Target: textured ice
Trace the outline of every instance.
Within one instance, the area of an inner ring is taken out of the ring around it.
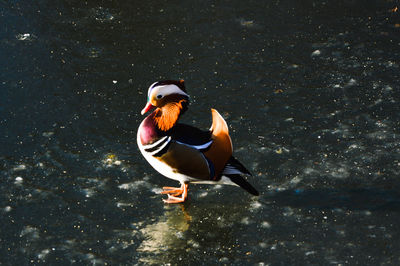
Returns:
[[[40,235],[39,234],[39,229],[31,226],[25,226],[20,233],[20,237],[26,237],[30,240],[39,239]]]
[[[84,188],[86,189],[82,189],[82,191],[86,198],[88,198],[94,195],[96,192],[93,188]]]
[[[138,181],[127,183],[122,184],[118,186],[120,189],[134,191],[141,189],[141,187],[151,188],[150,187],[152,186],[147,182],[142,180],[138,180]]]
[[[108,265],[165,264],[212,265],[217,263],[239,265],[392,265],[398,263],[399,177],[400,172],[398,107],[399,53],[396,31],[392,1],[376,1],[367,7],[360,1],[316,1],[303,5],[283,1],[257,2],[233,1],[231,5],[215,2],[209,5],[183,1],[179,6],[162,3],[156,7],[146,2],[134,5],[121,1],[103,6],[96,2],[65,2],[60,6],[44,2],[32,5],[25,1],[12,1],[1,10],[4,24],[1,45],[3,68],[1,83],[6,97],[2,100],[0,126],[2,131],[0,163],[0,212],[2,224],[3,265],[47,264]],[[152,169],[141,156],[136,146],[136,130],[142,118],[138,113],[144,102],[148,83],[174,76],[184,77],[193,103],[183,118],[197,125],[209,126],[209,107],[216,107],[227,120],[235,149],[234,154],[254,175],[247,179],[262,193],[256,198],[239,188],[224,186],[191,186],[188,203],[164,206],[158,193],[164,185],[177,185]]]

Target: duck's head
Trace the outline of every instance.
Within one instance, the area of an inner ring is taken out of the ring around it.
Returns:
[[[141,112],[142,115],[155,108],[161,108],[165,106],[170,103],[183,103],[187,104],[189,100],[189,96],[186,92],[185,86],[184,84],[184,80],[174,81],[176,80],[165,80],[163,81],[159,81],[154,83],[149,87],[148,92],[148,99],[146,105]]]

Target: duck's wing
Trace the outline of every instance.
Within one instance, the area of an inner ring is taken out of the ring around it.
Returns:
[[[213,141],[212,137],[212,133],[209,131],[204,131],[192,126],[184,124],[179,124],[179,123],[173,127],[169,133],[173,141],[177,142],[177,143],[186,145],[203,152],[209,149]]]
[[[180,124],[175,125],[168,133],[171,137],[171,142],[189,147],[201,153],[208,165],[210,174],[209,179],[215,181],[219,180],[226,165],[232,154],[232,143],[230,138],[227,124],[223,118],[215,109],[211,109],[212,117],[212,125],[209,131],[203,131],[190,125]]]
[[[209,180],[214,174],[214,168],[210,161],[204,156],[202,152],[188,145],[180,143],[176,141],[170,141],[170,142],[163,153],[160,153],[155,156],[159,161],[169,166],[172,170],[172,172],[178,175],[184,175],[188,179],[187,181],[191,182],[205,180]]]
[[[213,122],[210,131],[212,136],[211,137],[213,141],[209,149],[204,153],[207,158],[211,161],[214,166],[215,170],[215,175],[212,180],[217,180],[220,178],[223,171],[228,161],[232,155],[232,151],[233,149],[231,139],[229,135],[228,126],[223,118],[215,109],[211,109]]]

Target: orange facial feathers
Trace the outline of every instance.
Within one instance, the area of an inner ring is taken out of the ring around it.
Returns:
[[[154,119],[159,129],[163,131],[166,131],[172,128],[176,123],[183,108],[183,102],[186,102],[186,100],[180,100],[177,102],[170,102],[166,104],[161,108],[156,109],[155,112]]]

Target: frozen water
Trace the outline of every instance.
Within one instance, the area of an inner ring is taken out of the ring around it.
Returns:
[[[304,1],[249,1],[213,2],[189,1],[174,5],[166,2],[92,1],[64,2],[39,0],[33,4],[28,1],[12,1],[2,5],[1,17],[0,135],[0,265],[46,264],[68,265],[72,264],[125,265],[137,264],[206,265],[222,264],[243,265],[398,265],[400,196],[399,83],[399,41],[394,1]],[[147,87],[155,80],[184,78],[192,103],[181,121],[206,129],[210,126],[210,107],[217,108],[227,121],[233,141],[234,155],[254,174],[246,179],[260,191],[260,197],[254,197],[238,187],[228,186],[190,185],[188,203],[176,205],[165,205],[160,194],[163,186],[177,186],[177,182],[165,178],[152,169],[141,156],[136,146],[136,130],[143,117],[139,114],[146,101]]]

